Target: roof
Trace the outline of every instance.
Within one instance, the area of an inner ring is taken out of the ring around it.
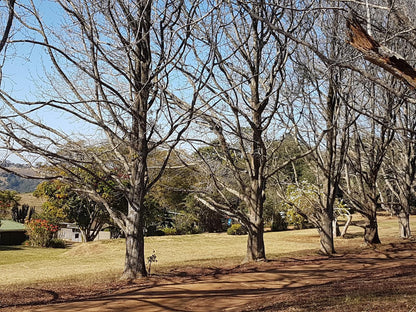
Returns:
[[[79,229],[79,226],[75,223],[64,222],[60,222],[60,224],[59,222],[60,228],[78,229]]]
[[[26,230],[24,224],[23,224],[9,220],[1,220],[0,228],[0,232],[11,232],[20,231],[24,231]]]

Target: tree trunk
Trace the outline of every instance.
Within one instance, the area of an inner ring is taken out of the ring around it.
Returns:
[[[365,226],[364,239],[365,243],[372,244],[380,244],[381,242],[379,238],[378,231],[378,226],[376,216],[369,218],[368,222]]]
[[[399,198],[400,202],[399,211],[396,210],[396,214],[398,218],[399,225],[400,237],[404,239],[407,239],[411,237],[410,221],[409,219],[411,202],[412,194],[412,185],[415,178],[411,178],[410,174],[406,174],[406,186],[401,194]]]
[[[344,226],[340,236],[344,238],[345,234],[346,235],[348,228],[352,221],[352,215],[350,214],[347,215],[347,220]]]
[[[262,220],[255,223],[250,224],[248,227],[247,253],[244,262],[261,261],[265,261],[266,259],[265,252],[265,248],[263,235],[264,231],[263,222]]]
[[[334,218],[333,223],[333,237],[337,237],[341,236],[341,233],[339,225],[336,218],[335,220]]]
[[[263,208],[264,198],[262,194],[264,189],[257,186],[262,184],[255,180],[252,183],[253,195],[254,200],[251,204],[249,219],[249,223],[250,224],[246,225],[248,231],[247,250],[246,257],[244,262],[261,261],[265,261],[266,259],[265,253],[264,236],[263,238],[264,231],[263,212]],[[252,166],[258,168],[261,166]]]
[[[88,242],[87,238],[87,234],[85,230],[80,228],[81,238],[81,240],[83,243]]]
[[[402,211],[397,215],[398,217],[399,226],[400,232],[400,237],[406,239],[411,237],[411,232],[410,225],[409,214],[404,211]]]
[[[126,230],[126,252],[124,272],[123,271],[122,279],[126,280],[131,281],[138,277],[143,277],[147,276],[147,273],[145,265],[144,246],[143,219],[141,215],[136,209],[129,207],[129,214],[127,219]]]
[[[93,231],[89,228],[91,227],[80,227],[80,230],[82,238],[82,242],[89,242],[94,241],[94,240],[98,234],[98,232]]]
[[[322,214],[321,218],[320,227],[319,225],[318,230],[320,237],[320,252],[326,255],[331,255],[335,253],[335,250],[333,240],[333,221],[326,213]]]

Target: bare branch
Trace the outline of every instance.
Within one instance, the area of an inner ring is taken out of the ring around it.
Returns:
[[[349,30],[349,37],[348,42],[359,51],[363,53],[365,59],[378,66],[383,68],[398,78],[408,83],[412,88],[416,88],[416,71],[403,57],[384,46],[381,45],[365,31],[357,20],[353,19],[349,19],[347,22],[347,26]]]

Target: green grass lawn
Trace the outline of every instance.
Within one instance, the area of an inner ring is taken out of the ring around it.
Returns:
[[[0,287],[8,287],[41,283],[66,282],[81,282],[85,283],[116,279],[120,276],[124,263],[125,241],[121,239],[86,243],[76,243],[65,249],[48,249],[19,246],[8,247],[0,246]],[[214,267],[239,264],[244,258],[246,249],[246,242],[247,236],[232,236],[225,234],[206,233],[194,235],[151,237],[145,239],[146,256],[151,255],[154,249],[158,261],[152,265],[152,272],[163,272],[173,268],[184,266],[197,266]],[[316,229],[279,232],[268,232],[264,235],[267,258],[272,259],[287,256],[297,256],[316,253],[319,248],[319,237]],[[383,243],[387,243],[397,238],[398,232],[397,218],[382,217],[380,221],[380,236]],[[353,247],[358,249],[362,244],[362,228],[352,226],[349,231],[351,238],[345,239],[337,238],[335,242],[337,250]]]

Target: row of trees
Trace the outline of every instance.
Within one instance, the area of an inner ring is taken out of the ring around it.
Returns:
[[[43,55],[45,72],[37,81],[39,94],[20,96],[3,78],[0,98],[3,104],[0,133],[4,149],[36,167],[44,178],[64,180],[102,206],[126,235],[126,259],[123,277],[129,279],[146,275],[143,232],[146,216],[151,213],[152,205],[146,205],[147,196],[164,178],[164,172],[183,166],[197,171],[203,177],[193,186],[194,198],[205,207],[233,218],[248,229],[247,260],[266,259],[263,237],[265,200],[269,197],[296,206],[285,194],[288,187],[294,184],[301,190],[308,172],[288,170],[303,158],[316,191],[308,199],[313,209],[304,214],[318,227],[321,238],[321,250],[328,255],[335,252],[333,241],[334,205],[341,200],[366,217],[365,240],[370,243],[379,243],[376,212],[380,205],[394,207],[403,222],[403,235],[410,235],[408,216],[414,188],[414,91],[408,87],[414,77],[409,59],[413,59],[414,27],[409,13],[414,5],[411,1],[367,0],[326,1],[298,0],[268,1],[136,1],[58,0],[42,6],[32,1],[8,1],[8,7],[15,20],[12,32],[7,25],[3,33],[9,38],[7,48],[2,51],[6,65],[15,52],[22,58],[30,50]],[[72,130],[54,122],[48,116],[57,112],[60,118],[77,124]],[[127,203],[125,211],[113,206],[114,196],[120,196]],[[295,145],[283,144],[288,136],[294,139]],[[376,66],[362,60],[362,54]],[[400,49],[401,57],[390,51]],[[168,162],[174,156],[174,164]]]

